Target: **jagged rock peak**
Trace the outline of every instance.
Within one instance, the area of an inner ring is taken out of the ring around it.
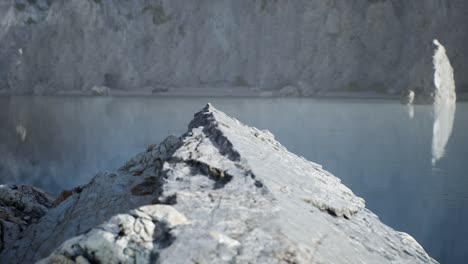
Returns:
[[[8,245],[0,254],[1,263],[30,263],[40,260],[45,263],[274,263],[436,263],[411,236],[396,231],[380,222],[377,216],[365,208],[364,200],[356,196],[334,176],[318,165],[291,153],[273,138],[272,133],[247,126],[209,105],[194,115],[187,132],[180,137],[170,136],[158,145],[152,145],[129,161],[117,171],[101,173],[95,176],[92,181],[48,211],[38,224],[31,226],[21,233],[22,238]]]

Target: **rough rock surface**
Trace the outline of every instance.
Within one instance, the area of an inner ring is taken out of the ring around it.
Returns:
[[[41,217],[45,214],[52,205],[53,201],[48,195],[39,189],[23,185],[0,185],[0,252],[6,246],[13,243],[20,237],[20,233],[30,225],[38,222]]]
[[[187,132],[179,138],[171,136],[159,145],[152,145],[115,172],[99,174],[79,193],[75,193],[46,214],[37,225],[32,226],[22,233],[23,238],[5,248],[0,256],[2,263],[28,263],[42,259],[42,263],[77,263],[116,262],[202,263],[436,263],[411,236],[396,231],[380,222],[377,216],[365,208],[364,200],[356,196],[334,176],[317,165],[293,154],[275,140],[271,133],[247,126],[208,105],[195,115]]]
[[[158,256],[153,249],[160,248],[170,245],[172,239],[171,230],[179,225],[188,224],[189,222],[186,218],[171,206],[165,205],[148,205],[130,211],[129,214],[120,214],[113,217],[104,224],[91,230],[85,234],[78,236],[67,241],[54,251],[54,254],[48,258],[42,260],[38,263],[65,263],[69,262],[86,263],[90,261],[94,263],[137,263],[153,261],[157,260]]]
[[[137,0],[129,1],[107,0],[2,0],[0,4],[0,91],[5,89],[10,93],[51,93],[63,89],[89,91],[93,85],[103,85],[115,89],[138,90],[147,86],[189,87],[193,88],[234,86],[253,86],[268,90],[276,90],[301,80],[311,84],[303,95],[311,94],[315,90],[369,90],[384,91],[390,89],[402,90],[413,89],[419,96],[422,89],[433,90],[431,57],[432,53],[431,41],[436,37],[447,47],[454,69],[459,91],[468,91],[468,42],[468,0],[429,0],[419,1],[397,0],[358,0],[354,1],[310,0],[281,1],[275,0],[209,0],[199,1],[173,0]]]

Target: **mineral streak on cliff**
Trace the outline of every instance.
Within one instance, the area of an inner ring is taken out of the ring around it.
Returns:
[[[47,0],[3,0],[0,6],[0,93],[52,93],[59,90],[89,90],[94,86],[105,86],[115,89],[160,91],[173,88],[234,87],[257,87],[261,89],[278,89],[291,85],[296,86],[304,97],[320,90],[396,92],[412,88],[418,96],[422,90],[433,92],[430,56],[433,50],[428,43],[437,35],[448,48],[454,68],[461,73],[468,72],[468,16],[468,0],[433,0],[417,1],[395,0],[359,0],[355,1],[309,0],[282,1],[274,0],[212,0],[196,1],[174,0],[141,0],[127,1],[105,0],[71,0],[67,1]],[[468,91],[468,74],[456,74],[458,89]]]

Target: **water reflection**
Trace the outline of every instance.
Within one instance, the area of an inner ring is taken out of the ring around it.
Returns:
[[[438,102],[436,101],[434,104],[434,119],[433,128],[432,151],[432,164],[435,165],[445,154],[445,149],[448,142],[451,136],[453,126],[456,107],[455,101],[446,101],[445,100]]]
[[[408,113],[409,118],[412,119],[414,118],[414,106],[411,104],[410,104],[406,105],[406,106]]]
[[[16,126],[16,132],[23,142],[26,140],[27,132],[26,128],[22,125],[20,124]]]
[[[447,56],[444,46],[440,44],[438,40],[434,40],[434,44],[436,45],[436,50],[433,59],[434,67],[435,71],[434,76],[435,91],[433,108],[434,114],[432,149],[432,165],[435,165],[444,155],[446,146],[451,136],[453,126],[456,107],[456,100],[455,85],[453,73],[453,69]]]
[[[413,90],[407,90],[409,91],[404,91],[400,99],[402,104],[405,104],[408,114],[409,118],[412,119],[414,118],[414,108],[413,103],[415,96],[415,94]]]

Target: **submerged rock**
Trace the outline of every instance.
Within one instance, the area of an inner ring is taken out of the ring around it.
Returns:
[[[182,137],[171,136],[157,146],[153,145],[132,159],[116,172],[98,174],[90,183],[48,212],[37,225],[32,226],[22,233],[22,239],[8,245],[0,255],[0,259],[7,263],[29,263],[40,260],[44,263],[188,263],[435,263],[415,240],[408,235],[394,230],[380,222],[377,216],[365,208],[364,200],[356,196],[334,176],[320,166],[293,154],[275,140],[271,133],[247,126],[208,105],[196,114]]]

